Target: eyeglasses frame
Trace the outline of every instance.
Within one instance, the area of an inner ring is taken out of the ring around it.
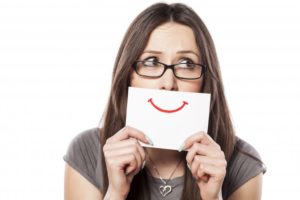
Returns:
[[[139,74],[137,70],[137,63],[144,62],[146,62],[142,60],[138,60],[134,62],[132,66],[136,73],[140,76],[150,78],[159,78],[163,76],[167,69],[171,69],[173,73],[174,76],[179,79],[188,80],[194,80],[199,79],[205,74],[206,70],[206,66],[202,64],[194,63],[192,64],[202,67],[202,72],[200,76],[201,77],[193,78],[186,78],[178,77],[175,73],[175,68],[173,68],[177,65],[181,64],[183,63],[170,64],[170,65],[157,61],[152,63],[158,63],[164,66],[164,69],[161,75],[157,76],[150,76]]]

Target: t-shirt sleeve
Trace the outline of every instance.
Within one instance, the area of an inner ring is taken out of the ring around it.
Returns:
[[[261,173],[266,173],[266,168],[262,161],[260,156],[254,147],[249,144],[241,139],[237,139],[236,147],[234,151],[228,164],[227,171],[223,186],[223,190],[225,198],[226,199],[237,189],[248,181]]]
[[[70,143],[66,153],[63,157],[64,161],[68,163],[71,167],[77,171],[97,188],[100,189],[99,182],[96,177],[96,172],[98,161],[99,149],[99,145],[100,147],[98,133],[99,129],[97,127],[92,129],[86,130],[78,134]]]

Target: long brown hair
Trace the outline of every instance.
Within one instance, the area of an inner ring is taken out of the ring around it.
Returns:
[[[131,67],[134,61],[139,58],[145,47],[148,39],[151,33],[157,26],[170,21],[189,26],[193,30],[198,48],[202,57],[202,61],[207,67],[204,77],[204,84],[201,92],[211,94],[208,134],[218,143],[225,154],[226,160],[228,161],[234,149],[235,143],[235,137],[230,115],[226,101],[216,52],[213,41],[205,25],[198,15],[190,8],[186,5],[177,3],[173,4],[158,3],[149,7],[139,14],[131,24],[126,33],[119,49],[115,62],[113,71],[111,91],[106,109],[102,119],[103,124],[101,128],[100,138],[102,146],[105,144],[106,140],[119,130],[125,126],[128,89],[130,82]],[[141,170],[134,178],[127,199],[150,199],[146,174],[145,170]],[[199,199],[199,189],[185,164],[185,169],[184,190],[183,188],[182,199],[194,200]],[[104,195],[107,190],[108,184],[107,170],[103,166]],[[102,149],[102,164],[106,167]]]

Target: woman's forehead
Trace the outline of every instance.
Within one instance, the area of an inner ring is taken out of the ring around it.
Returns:
[[[196,43],[196,42],[193,30],[188,26],[177,23],[172,22],[168,22],[168,23],[163,24],[155,28],[150,35],[149,39],[145,48],[145,51],[158,51],[162,52],[171,51],[192,51],[199,53]]]

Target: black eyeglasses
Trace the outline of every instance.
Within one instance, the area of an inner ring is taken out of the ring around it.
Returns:
[[[204,73],[206,68],[205,65],[192,63],[180,63],[168,65],[157,61],[150,61],[146,60],[142,61],[139,60],[134,62],[132,66],[137,74],[144,77],[155,78],[161,78],[167,69],[171,69],[172,70],[175,77],[179,79],[193,80],[201,78],[201,77]]]

